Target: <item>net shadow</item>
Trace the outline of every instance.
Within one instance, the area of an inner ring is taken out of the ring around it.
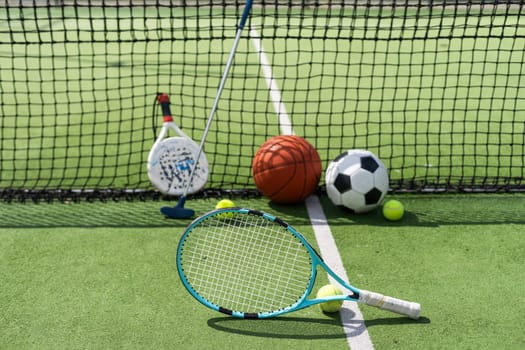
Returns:
[[[356,215],[347,210],[333,205],[328,197],[321,195],[320,199],[328,223],[320,220],[313,222],[318,225],[345,226],[361,225],[399,227],[436,227],[446,225],[486,225],[509,224],[525,224],[525,196],[521,194],[506,194],[432,195],[427,194],[423,195],[406,195],[400,198],[405,206],[405,214],[401,221],[394,222],[384,219],[380,208],[364,214]],[[292,225],[310,225],[310,219],[296,206],[289,206],[270,204],[271,209],[280,215],[286,216],[286,220]]]
[[[176,205],[176,202],[163,203],[151,202],[109,202],[105,203],[99,202],[87,203],[89,202],[67,204],[63,203],[55,203],[51,204],[45,203],[27,203],[23,204],[17,203],[8,204],[4,203],[0,204],[0,228],[37,228],[70,227],[185,227],[192,220],[175,220],[167,219],[158,211],[162,205]]]

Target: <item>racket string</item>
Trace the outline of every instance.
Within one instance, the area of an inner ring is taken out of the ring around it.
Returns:
[[[282,308],[294,304],[305,293],[311,273],[311,264],[310,257],[300,241],[286,232],[285,228],[260,217],[251,215],[239,215],[228,219],[212,218],[195,228],[184,244],[183,254],[181,259],[185,274],[192,287],[203,297],[217,305],[238,311],[246,312],[269,311]]]

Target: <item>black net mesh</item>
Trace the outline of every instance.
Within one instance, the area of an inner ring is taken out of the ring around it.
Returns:
[[[354,148],[368,149],[378,155],[389,168],[392,191],[515,191],[523,189],[525,142],[525,8],[518,1],[406,1],[256,1],[244,31],[205,146],[212,171],[205,193],[256,190],[251,174],[251,160],[258,147],[268,138],[281,133],[280,116],[290,118],[295,134],[303,136],[318,149],[324,167],[342,151]],[[25,194],[52,197],[83,195],[102,197],[117,195],[158,195],[147,178],[146,157],[160,128],[161,114],[154,102],[158,91],[170,94],[175,122],[198,143],[202,135],[245,3],[232,1],[25,1],[0,1],[0,191],[5,199]]]

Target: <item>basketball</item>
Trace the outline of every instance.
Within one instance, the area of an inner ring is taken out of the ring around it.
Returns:
[[[319,182],[322,170],[321,161],[317,150],[307,141],[299,136],[291,135],[281,135],[270,138],[260,146],[253,159],[252,166],[253,178],[258,190],[272,201],[276,203],[289,204],[301,202],[311,194],[315,189]]]

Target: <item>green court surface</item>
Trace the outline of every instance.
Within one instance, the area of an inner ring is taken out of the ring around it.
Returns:
[[[261,321],[232,319],[203,307],[186,292],[177,275],[175,257],[178,238],[189,221],[164,219],[158,212],[159,207],[168,203],[150,201],[64,204],[0,204],[0,245],[0,349],[112,348],[143,349],[234,349],[239,348],[344,349],[349,347],[338,315],[326,315],[314,307],[274,319]],[[350,281],[358,287],[420,302],[422,306],[422,317],[416,321],[367,306],[361,306],[370,338],[376,349],[521,349],[525,343],[522,330],[525,326],[520,306],[524,301],[522,288],[525,277],[522,261],[525,253],[523,195],[401,195],[395,197],[404,202],[407,212],[402,221],[393,223],[384,220],[379,211],[359,216],[353,216],[332,205],[327,197],[320,199]],[[234,198],[237,205],[268,211],[286,220],[314,243],[313,230],[303,205],[283,206],[269,203],[265,200]],[[213,208],[215,200],[188,200],[186,205],[201,213]],[[320,283],[326,283],[326,276],[322,274]]]
[[[176,121],[189,136],[199,141],[234,37],[237,20],[232,10],[213,27],[209,10],[102,7],[0,8],[0,41],[0,188],[5,200],[0,200],[0,349],[348,349],[352,339],[364,335],[355,317],[342,327],[339,315],[326,315],[317,306],[270,320],[237,320],[205,308],[189,295],[178,278],[175,257],[179,237],[190,220],[167,220],[158,212],[162,205],[175,205],[177,201],[81,201],[45,203],[11,201],[9,190],[153,190],[146,171],[146,158],[159,129],[161,116],[152,112],[157,92],[169,92]],[[366,148],[377,154],[387,165],[392,185],[480,186],[522,186],[525,96],[523,78],[524,17],[517,11],[474,13],[421,10],[404,9],[397,17],[366,9],[367,16],[326,16],[305,9],[302,23],[291,11],[279,17],[255,7],[241,41],[205,146],[211,174],[207,187],[229,190],[255,190],[249,167],[255,151],[268,137],[280,134],[279,123],[254,40],[258,36],[271,64],[271,72],[296,134],[310,140],[319,152],[324,170],[343,149]],[[379,211],[357,216],[335,207],[324,194],[319,198],[328,221],[315,223],[331,230],[349,280],[358,287],[421,303],[423,316],[417,321],[366,306],[360,306],[371,342],[376,349],[525,349],[524,289],[525,223],[525,194],[470,194],[389,194],[405,203],[407,213],[401,222],[387,222]],[[305,205],[276,205],[262,198],[232,197],[237,205],[266,211],[285,219],[315,245],[316,239]],[[189,199],[185,204],[200,214],[212,209],[219,198]],[[319,286],[327,282],[326,274],[320,274]]]

